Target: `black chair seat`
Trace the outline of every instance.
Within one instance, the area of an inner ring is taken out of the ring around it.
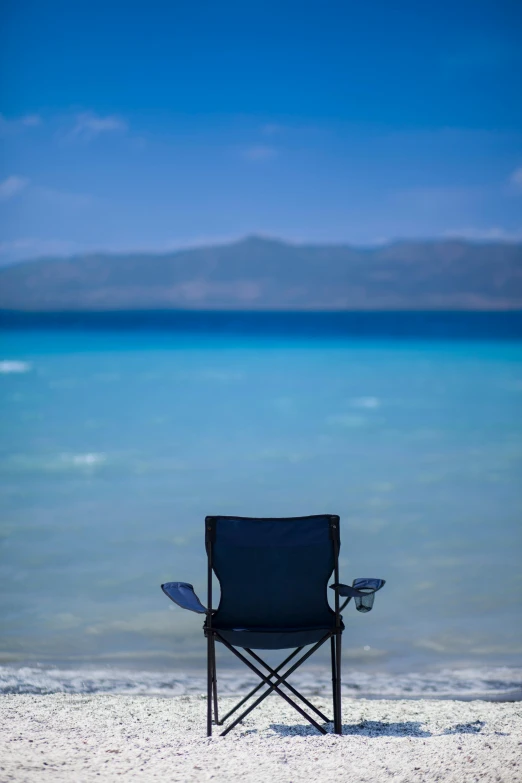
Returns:
[[[275,650],[301,647],[318,642],[326,633],[335,633],[335,627],[325,628],[285,629],[265,629],[261,630],[253,629],[220,629],[213,627],[220,635],[216,637],[216,641],[220,641],[220,636],[230,644],[244,649]]]

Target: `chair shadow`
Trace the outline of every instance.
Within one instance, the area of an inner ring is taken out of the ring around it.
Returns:
[[[451,728],[446,729],[442,733],[446,735],[461,734],[468,734],[479,733],[485,725],[484,721],[477,720],[473,722],[464,724],[458,724]]]
[[[357,724],[347,724],[343,725],[343,735],[348,736],[380,737],[385,736],[408,737],[415,737],[420,738],[431,737],[432,733],[424,729],[420,722],[409,721],[405,722],[389,723],[377,721],[362,721]],[[271,724],[270,728],[279,735],[284,736],[319,736],[318,732],[314,727],[303,724],[297,725]],[[325,727],[328,733],[333,733],[333,724],[329,723]]]
[[[424,738],[433,736],[432,732],[424,729],[422,723],[413,721],[390,723],[375,721],[362,721],[357,724],[343,724],[343,736],[349,736],[380,737],[384,736],[407,737]],[[282,736],[318,736],[319,734],[314,727],[304,724],[289,725],[281,724],[271,724],[270,729]],[[480,733],[485,725],[484,721],[477,720],[473,722],[462,724],[458,724],[441,732],[442,735],[475,734]],[[333,724],[329,723],[325,727],[328,733],[333,733]]]

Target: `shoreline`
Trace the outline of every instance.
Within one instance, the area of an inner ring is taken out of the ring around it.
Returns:
[[[14,694],[37,695],[66,693],[71,694],[102,694],[169,697],[197,695],[206,691],[206,673],[202,665],[192,669],[178,667],[161,669],[95,664],[88,666],[12,665],[0,666],[0,694]],[[478,699],[498,703],[514,703],[522,701],[522,668],[511,666],[489,666],[441,667],[433,669],[396,672],[378,668],[355,668],[345,665],[342,680],[342,698],[376,700],[414,700],[421,699],[470,701]],[[331,692],[331,675],[327,666],[316,664],[293,674],[292,681],[307,697],[328,700]],[[218,690],[223,697],[243,694],[258,683],[257,678],[247,670],[218,665]]]

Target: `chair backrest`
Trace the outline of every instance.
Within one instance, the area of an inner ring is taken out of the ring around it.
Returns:
[[[209,558],[209,576],[212,568],[220,583],[221,595],[219,606],[212,620],[214,626],[224,628],[296,628],[331,627],[335,615],[328,605],[327,592],[328,580],[337,568],[339,540],[339,517],[332,515],[317,515],[305,517],[265,519],[217,516],[206,518],[206,545]]]

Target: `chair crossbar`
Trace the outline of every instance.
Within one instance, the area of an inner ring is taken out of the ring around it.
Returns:
[[[326,633],[322,638],[282,675],[276,673],[267,666],[271,673],[267,677],[249,660],[223,638],[215,629],[211,632],[237,657],[249,668],[259,676],[263,683],[269,687],[242,713],[220,734],[224,736],[241,721],[269,695],[274,691],[291,705],[300,714],[307,720],[322,734],[327,734],[326,730],[321,726],[285,693],[278,687],[282,684],[289,685],[285,681],[287,677],[303,664],[326,640],[332,636],[331,632]],[[276,679],[273,683],[270,678],[275,675]]]
[[[307,699],[294,687],[286,681],[286,675],[282,675],[285,677],[282,684],[304,703],[321,718],[325,723],[333,722],[326,716]],[[272,669],[263,659],[251,650],[247,648],[245,648],[250,655],[270,672],[270,677],[277,675],[277,670]]]
[[[262,681],[245,696],[219,721],[215,720],[217,725],[221,725],[244,704],[263,687],[264,683]],[[298,647],[282,662],[273,670],[275,675],[304,648],[302,647]]]

